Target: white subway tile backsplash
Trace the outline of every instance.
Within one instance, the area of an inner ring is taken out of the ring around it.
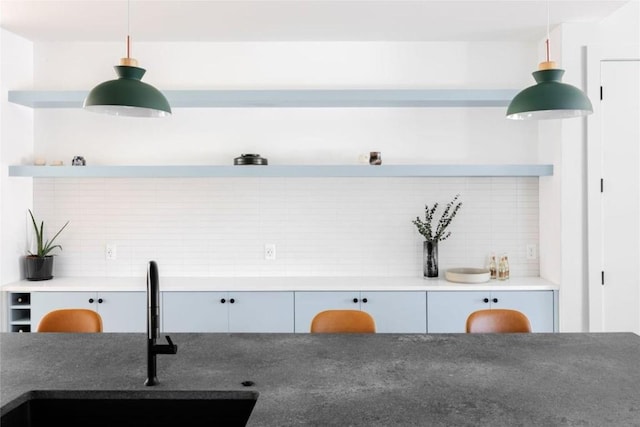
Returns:
[[[425,204],[439,203],[438,217],[448,202],[458,193],[463,206],[450,227],[451,237],[439,245],[440,270],[461,266],[484,267],[491,253],[509,255],[512,276],[538,276],[539,261],[526,259],[526,244],[538,244],[538,178],[481,178],[124,178],[86,179],[64,178],[34,178],[34,214],[45,221],[49,230],[54,231],[70,219],[70,225],[58,238],[63,247],[56,262],[56,276],[145,276],[147,261],[155,259],[166,276],[420,276],[422,272],[422,238],[411,221],[424,215]],[[276,243],[277,260],[264,260],[265,243]],[[105,260],[106,243],[117,244],[117,260]]]

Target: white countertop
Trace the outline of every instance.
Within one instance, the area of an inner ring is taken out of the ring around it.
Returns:
[[[160,291],[365,291],[449,291],[506,290],[518,291],[529,290],[558,290],[560,286],[539,277],[513,277],[506,281],[493,280],[479,284],[466,284],[450,282],[443,278],[435,279],[426,279],[419,277],[296,277],[289,276],[285,277],[164,277],[160,276]],[[47,281],[30,281],[24,280],[3,285],[1,291],[16,292],[60,291],[146,291],[146,277],[57,277]]]

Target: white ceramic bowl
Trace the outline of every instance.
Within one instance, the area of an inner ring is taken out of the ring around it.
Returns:
[[[452,268],[445,271],[445,276],[446,280],[453,282],[462,283],[481,283],[486,282],[490,280],[490,272],[488,269],[478,268]]]

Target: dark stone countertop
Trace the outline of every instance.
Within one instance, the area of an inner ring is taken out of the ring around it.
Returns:
[[[252,426],[330,425],[351,426],[555,426],[561,425],[640,426],[640,336],[632,334],[480,334],[399,335],[393,334],[357,335],[265,334],[170,334],[178,349],[177,355],[157,355],[159,386],[146,387],[146,334],[16,334],[2,333],[0,340],[0,403],[4,405],[29,390],[234,390],[247,390],[240,383],[250,379],[260,394],[248,424]]]

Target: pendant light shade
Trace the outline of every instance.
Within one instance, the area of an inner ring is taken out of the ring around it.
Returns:
[[[152,86],[141,81],[146,70],[138,66],[137,60],[130,57],[130,36],[127,34],[126,45],[126,58],[121,58],[120,64],[114,67],[119,79],[104,82],[93,88],[84,100],[83,107],[89,111],[104,113],[121,116],[142,117],[163,117],[171,114],[171,109],[169,103],[163,94]],[[130,0],[127,0],[127,30],[129,35],[130,11]]]
[[[593,112],[592,104],[586,95],[580,89],[560,81],[565,71],[557,67],[555,62],[550,60],[550,44],[549,27],[550,17],[549,0],[547,0],[547,37],[545,42],[546,46],[546,61],[540,63],[538,71],[532,73],[537,84],[521,91],[511,101],[507,109],[506,118],[517,120],[534,120],[559,119],[585,116]]]
[[[586,95],[579,89],[561,81],[564,70],[555,68],[553,62],[542,62],[540,70],[531,73],[538,84],[524,89],[515,96],[507,108],[507,118],[517,120],[533,120],[556,119],[585,116],[593,112],[592,104]],[[547,64],[551,64],[551,68],[547,68]]]
[[[122,116],[145,117],[163,117],[171,114],[171,108],[165,96],[158,90],[152,86],[140,81],[146,70],[134,65],[121,65],[113,67],[119,78],[101,83],[91,90],[84,102],[84,108],[90,111]]]

